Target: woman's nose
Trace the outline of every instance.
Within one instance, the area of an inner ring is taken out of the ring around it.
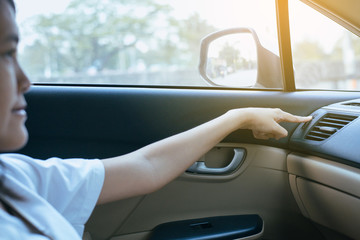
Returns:
[[[17,82],[18,80],[18,89],[20,93],[24,93],[28,91],[31,85],[31,83],[29,79],[22,69],[20,65],[18,65]]]

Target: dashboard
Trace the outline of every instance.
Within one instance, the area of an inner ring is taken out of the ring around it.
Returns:
[[[298,126],[290,139],[290,148],[298,152],[302,152],[313,155],[326,158],[356,167],[360,167],[360,153],[359,149],[360,143],[360,99],[354,99],[325,106],[315,111],[311,115],[313,116],[313,120]]]

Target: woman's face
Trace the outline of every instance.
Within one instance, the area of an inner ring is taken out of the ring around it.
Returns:
[[[18,63],[16,54],[18,41],[18,30],[15,21],[15,14],[14,10],[7,1],[0,0],[0,151],[11,151],[21,148],[26,143],[28,136],[26,128],[24,124],[26,120],[26,111],[25,113],[26,102],[23,94],[29,89],[30,83]]]

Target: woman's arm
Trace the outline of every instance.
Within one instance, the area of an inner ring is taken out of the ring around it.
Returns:
[[[295,116],[278,109],[254,108],[243,108],[231,110],[217,118],[189,130],[154,143],[128,154],[122,156],[106,159],[102,161],[105,168],[105,179],[102,191],[99,198],[99,203],[103,203],[152,192],[164,186],[182,173],[196,161],[229,134],[238,129],[251,129],[255,138],[264,139],[273,138],[278,139],[287,136],[287,131],[277,123],[282,122],[304,122],[309,121],[312,117],[303,117]]]

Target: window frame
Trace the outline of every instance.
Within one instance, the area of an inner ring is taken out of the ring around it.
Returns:
[[[280,64],[283,84],[283,92],[292,92],[296,91],[295,82],[292,53],[290,37],[289,17],[288,0],[275,0],[276,7],[277,27],[278,32],[278,36]]]

